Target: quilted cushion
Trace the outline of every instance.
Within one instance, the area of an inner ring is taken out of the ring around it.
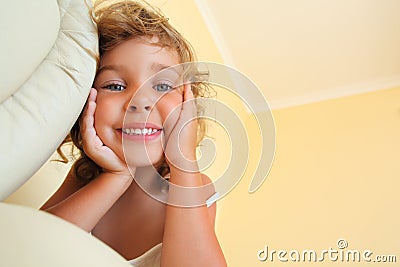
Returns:
[[[0,66],[0,116],[1,129],[0,134],[0,200],[4,199],[13,192],[35,173],[48,159],[66,135],[76,120],[85,102],[95,74],[98,49],[97,34],[96,28],[90,18],[88,5],[92,2],[83,0],[58,0],[58,4],[54,1],[49,0],[31,1],[8,1],[0,10],[0,27],[2,35]]]

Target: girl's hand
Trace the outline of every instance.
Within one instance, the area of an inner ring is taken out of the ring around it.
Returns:
[[[186,83],[183,87],[183,99],[182,104],[175,108],[169,115],[165,121],[164,125],[165,133],[165,154],[167,162],[170,167],[174,167],[184,171],[194,172],[198,171],[198,168],[196,158],[197,134],[197,114],[195,102],[195,99],[191,90],[191,85]]]
[[[96,108],[96,101],[97,93],[96,89],[92,88],[89,95],[82,117],[80,122],[83,145],[84,152],[98,165],[106,172],[112,173],[124,176],[130,179],[132,178],[127,166],[125,162],[120,159],[109,147],[105,146],[97,134],[94,125],[94,115]]]

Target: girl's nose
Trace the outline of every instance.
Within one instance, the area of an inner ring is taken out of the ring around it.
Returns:
[[[139,104],[139,105],[132,103],[131,102],[128,108],[129,111],[139,111],[137,112],[145,111],[149,111],[151,110],[151,106],[148,105],[144,106],[143,106]]]
[[[127,110],[133,112],[146,112],[150,111],[152,106],[152,102],[150,96],[143,91],[145,90],[142,89],[135,93],[135,94],[131,100],[127,103]],[[143,92],[138,92],[141,91]]]

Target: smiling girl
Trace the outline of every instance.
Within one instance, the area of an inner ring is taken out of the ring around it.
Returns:
[[[190,207],[183,207],[164,203],[155,199],[154,195],[161,194],[165,188],[154,189],[151,196],[136,181],[150,181],[160,175],[176,186],[200,187],[211,182],[209,178],[198,171],[196,161],[196,147],[205,127],[200,120],[195,119],[198,112],[193,100],[203,94],[206,87],[200,83],[178,83],[180,76],[171,71],[178,64],[194,61],[194,55],[189,44],[168,22],[164,16],[150,7],[131,1],[121,1],[111,4],[107,1],[96,1],[94,8],[95,20],[99,30],[100,59],[97,73],[85,108],[66,140],[71,140],[80,152],[80,156],[73,166],[60,188],[41,208],[77,225],[103,241],[123,256],[134,266],[227,266],[214,230],[216,205],[206,206],[206,199],[202,195],[192,196],[203,204]],[[174,198],[174,190],[169,190],[167,198]],[[214,193],[209,191],[208,198]]]

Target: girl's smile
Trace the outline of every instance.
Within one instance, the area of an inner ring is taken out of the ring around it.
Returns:
[[[134,141],[151,141],[156,139],[160,137],[163,130],[161,127],[151,123],[128,123],[130,124],[125,124],[123,128],[117,130],[121,132],[123,140],[124,139]]]

